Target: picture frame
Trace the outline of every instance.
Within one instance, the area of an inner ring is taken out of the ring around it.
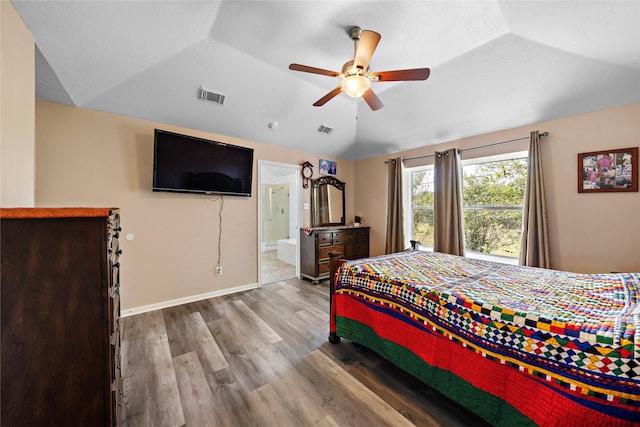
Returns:
[[[323,159],[319,159],[319,165],[320,163],[319,171],[320,175],[331,175],[335,176],[337,172],[337,163],[334,161],[327,160]]]
[[[578,154],[578,193],[627,192],[638,192],[638,147],[618,149],[581,153]]]

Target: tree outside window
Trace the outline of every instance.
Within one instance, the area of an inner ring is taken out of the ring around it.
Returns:
[[[429,168],[411,172],[412,191],[411,196],[412,239],[420,241],[421,245],[426,246],[433,247],[434,241],[433,227],[434,221],[433,202],[434,204],[434,173],[433,166]]]
[[[517,257],[519,252],[522,227],[522,216],[526,182],[527,162],[526,158],[481,163],[463,166],[463,209],[465,233],[465,244],[467,250],[500,256]]]
[[[474,253],[517,258],[519,250],[522,225],[522,215],[526,182],[527,160],[521,152],[506,160],[490,161],[475,160],[472,164],[463,165],[463,210],[465,230],[465,243],[468,256],[474,257]],[[407,224],[411,238],[420,241],[422,246],[433,247],[433,202],[434,198],[433,167],[409,170],[411,186],[411,203],[410,207],[411,223]]]

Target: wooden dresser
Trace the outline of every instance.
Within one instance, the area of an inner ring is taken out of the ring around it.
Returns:
[[[48,425],[53,426],[120,426],[122,389],[120,357],[119,243],[120,222],[118,209],[98,208],[17,208],[0,210],[0,228],[2,257],[1,282],[1,378],[2,389],[0,418],[2,426]]]
[[[329,252],[337,251],[341,253],[343,258],[351,260],[352,259],[364,258],[369,256],[369,227],[336,226],[338,227],[315,227],[300,230],[300,269],[302,277],[310,279],[315,282],[329,277]]]

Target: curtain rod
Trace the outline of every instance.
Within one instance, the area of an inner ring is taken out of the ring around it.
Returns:
[[[481,146],[464,149],[460,150],[461,152],[475,150],[503,144],[519,141],[527,139],[530,139],[530,137],[521,137],[523,138],[518,138],[494,143]],[[420,159],[425,158],[435,157],[435,153],[431,155],[427,155],[408,158],[404,158],[403,161]],[[546,137],[550,134],[546,131],[538,135],[541,137]],[[384,163],[388,163],[390,161],[386,159]]]

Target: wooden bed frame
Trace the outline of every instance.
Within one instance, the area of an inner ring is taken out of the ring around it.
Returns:
[[[330,283],[330,330],[328,339],[330,343],[336,344],[340,342],[340,337],[336,333],[335,308],[335,288],[336,274],[339,268],[346,260],[341,258],[341,252],[329,252],[330,264],[330,277],[329,275]]]

